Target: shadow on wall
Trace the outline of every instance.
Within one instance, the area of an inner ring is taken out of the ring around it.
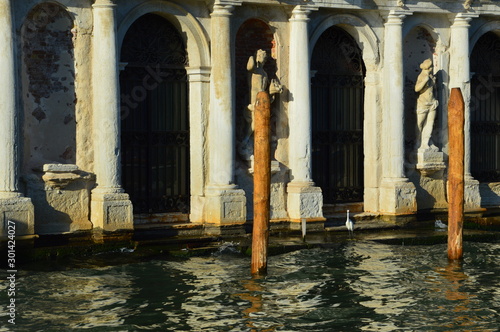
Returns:
[[[23,178],[26,182],[26,195],[31,198],[35,208],[35,233],[58,233],[92,228],[89,218],[89,203],[90,189],[94,182],[93,175],[79,171],[76,165],[76,131],[75,110],[76,102],[75,83],[74,34],[72,18],[63,7],[52,3],[43,3],[33,8],[23,24],[21,33],[22,45],[22,98],[24,110],[23,126],[24,130]]]
[[[35,208],[35,232],[38,234],[50,234],[92,229],[92,225],[89,220],[90,210],[90,194],[91,190],[95,184],[95,175],[86,172],[80,171],[76,165],[68,164],[46,164],[43,168],[43,174],[39,172],[25,175],[27,195],[31,198]]]
[[[32,9],[22,27],[22,83],[24,114],[24,151],[23,172],[41,171],[43,164],[50,163],[75,163],[76,147],[76,133],[75,110],[76,99],[75,88],[75,71],[73,41],[73,21],[67,12],[60,6],[49,3],[44,3]]]
[[[500,204],[500,183],[496,182],[494,183],[480,183],[479,187],[481,200],[481,207],[496,206],[498,207]]]

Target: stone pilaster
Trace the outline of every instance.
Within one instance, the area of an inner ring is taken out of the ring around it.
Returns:
[[[382,134],[380,129],[381,115],[381,107],[379,95],[380,85],[380,76],[377,71],[367,66],[367,70],[365,78],[365,88],[364,107],[365,111],[364,128],[364,136],[370,139],[364,139],[364,151],[365,157],[364,166],[364,210],[374,212],[379,211],[379,206],[380,186],[382,170],[381,153],[381,145],[380,138]]]
[[[411,13],[404,11],[390,11],[385,24],[384,67],[384,79],[383,83],[384,89],[383,134],[383,156],[384,164],[380,195],[380,210],[385,213],[392,214],[408,214],[416,212],[417,208],[416,201],[416,189],[413,183],[409,182],[404,169],[404,140],[405,136],[404,129],[404,93],[403,48],[402,26],[404,18]]]
[[[16,76],[14,48],[17,44],[14,40],[11,9],[11,0],[0,0],[0,74],[3,83],[0,92],[0,237],[5,237],[7,234],[7,220],[15,222],[16,235],[29,235],[34,233],[34,208],[30,198],[23,197],[18,191],[18,183],[19,171],[17,162],[19,135],[16,131],[17,112],[16,97]]]
[[[465,144],[464,168],[465,174],[465,209],[476,209],[480,208],[481,200],[479,189],[479,182],[472,177],[470,169],[471,165],[470,156],[471,148],[470,125],[470,69],[469,46],[469,23],[474,17],[478,17],[478,14],[462,13],[455,15],[451,29],[450,58],[450,89],[457,87],[461,89],[465,104],[465,122],[464,126]]]
[[[312,148],[311,135],[311,109],[309,44],[308,31],[308,25],[310,9],[302,6],[296,6],[292,12],[292,17],[290,18],[289,81],[288,87],[289,91],[288,115],[289,123],[289,165],[291,172],[291,181],[288,185],[287,190],[288,195],[287,206],[289,217],[293,220],[323,218],[322,208],[323,200],[321,188],[315,186],[312,180],[311,167],[311,152]]]
[[[93,92],[94,170],[96,175],[97,187],[92,190],[91,201],[91,220],[94,227],[109,231],[133,228],[133,215],[131,201],[120,185],[120,139],[119,96],[118,64],[117,57],[115,16],[114,11],[115,3],[111,0],[97,0],[93,6],[94,27],[93,42],[93,69],[92,76]]]
[[[208,183],[205,192],[206,199],[205,212],[205,221],[211,223],[235,223],[246,222],[246,198],[243,190],[237,187],[234,182],[235,137],[234,132],[235,124],[234,113],[233,60],[231,42],[230,19],[234,6],[230,4],[224,4],[219,1],[214,6],[211,16],[211,60],[212,66],[210,88],[210,106],[208,126],[208,146],[209,150]]]
[[[206,160],[206,155],[205,150],[206,142],[204,133],[207,121],[209,96],[208,95],[210,80],[210,69],[203,67],[189,67],[187,70],[189,81],[189,102],[191,106],[189,111],[190,123],[190,168],[191,172],[190,181],[190,192],[191,196],[190,203],[190,214],[189,218],[191,222],[203,223],[203,215],[205,199],[204,195]]]

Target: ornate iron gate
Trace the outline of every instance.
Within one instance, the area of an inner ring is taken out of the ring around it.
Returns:
[[[471,70],[474,74],[471,81],[471,172],[474,178],[482,182],[500,182],[500,37],[490,31],[480,38],[475,46],[471,55]]]
[[[122,181],[124,189],[129,193],[134,206],[134,213],[188,212],[190,196],[189,187],[189,134],[188,111],[188,91],[186,70],[187,56],[183,41],[175,27],[160,16],[148,14],[140,18],[131,26],[124,39],[120,60],[126,65],[120,75],[122,120],[121,147],[122,155]]]
[[[311,90],[312,94],[312,167],[313,179],[322,189],[325,204],[345,202],[358,202],[363,200],[363,180],[364,166],[363,139],[364,69],[361,51],[352,37],[343,30],[337,27],[331,27],[322,34],[314,49],[311,62],[312,80]]]

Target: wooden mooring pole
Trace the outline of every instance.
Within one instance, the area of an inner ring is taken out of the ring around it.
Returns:
[[[262,91],[257,94],[254,112],[254,212],[253,229],[252,246],[251,273],[254,275],[263,275],[267,273],[267,264],[270,214],[270,193],[271,171],[270,134],[270,98],[268,92]]]
[[[464,206],[464,127],[465,120],[464,115],[464,100],[460,88],[452,88],[450,98],[448,104],[448,129],[449,151],[448,186],[448,259],[453,260],[458,260],[463,258],[463,228]]]

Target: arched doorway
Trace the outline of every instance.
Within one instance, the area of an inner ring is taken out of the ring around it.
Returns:
[[[363,145],[363,131],[364,77],[365,71],[361,51],[353,38],[341,28],[332,26],[321,35],[314,48],[311,60],[312,79],[311,84],[312,112],[312,175],[315,182],[322,189],[325,204],[348,202],[363,202],[363,164],[364,160]]]
[[[187,61],[186,47],[183,40],[175,26],[163,17],[153,14],[146,14],[132,24],[126,34],[123,42],[120,59],[124,68],[120,74],[122,125],[121,129],[122,173],[122,185],[129,194],[134,207],[134,213],[143,213],[188,212],[190,199],[189,184],[189,140],[188,89],[186,69]]]
[[[471,81],[471,104],[470,108],[471,120],[471,172],[473,177],[481,182],[500,182],[500,36],[493,32],[488,32],[479,39],[473,49],[470,60],[471,64],[470,70],[473,75]]]

